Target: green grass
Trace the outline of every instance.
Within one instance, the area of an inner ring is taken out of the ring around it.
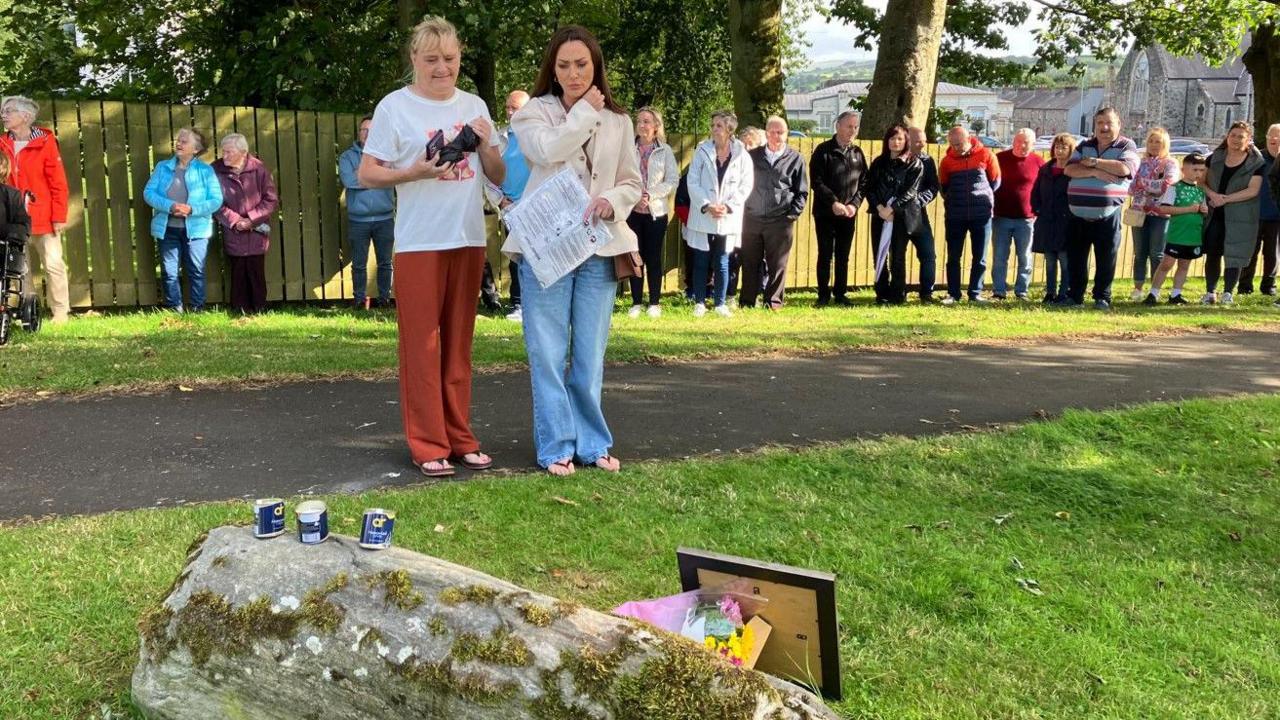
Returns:
[[[220,311],[184,317],[155,311],[77,317],[63,327],[47,326],[35,335],[16,330],[9,345],[0,349],[0,402],[34,391],[75,392],[160,385],[289,380],[344,376],[374,377],[394,375],[397,362],[394,313],[378,312],[357,315],[345,309],[296,306],[255,318],[233,319]],[[987,307],[931,306],[875,307],[867,292],[858,296],[858,307],[815,309],[812,294],[796,293],[784,311],[745,310],[728,319],[713,316],[693,319],[689,306],[669,298],[662,319],[616,315],[607,358],[614,362],[640,362],[777,353],[819,353],[851,348],[1012,340],[1033,338],[1144,333],[1271,326],[1280,322],[1280,313],[1265,296],[1248,296],[1232,308],[1195,306],[1146,308],[1121,301],[1113,312],[1050,310],[1036,303],[998,303]],[[478,369],[523,364],[525,356],[519,325],[498,317],[478,318],[474,359]]]
[[[1251,720],[1280,717],[1280,493],[1280,395],[1150,406],[1106,413],[1078,412],[1004,432],[857,443],[795,452],[776,450],[745,458],[632,465],[618,477],[585,471],[569,481],[527,476],[328,498],[337,532],[352,534],[363,507],[376,505],[398,510],[397,544],[470,566],[534,589],[605,610],[620,601],[678,591],[673,549],[685,545],[837,572],[844,701],[835,708],[846,718],[922,719],[1163,718]],[[250,507],[239,503],[109,514],[0,528],[0,718],[79,718],[102,710],[137,718],[127,699],[129,678],[137,656],[136,617],[157,600],[180,569],[188,543],[207,527],[248,521]],[[1018,577],[1038,580],[1042,597],[1019,588]],[[558,494],[580,503],[573,507],[553,501]]]

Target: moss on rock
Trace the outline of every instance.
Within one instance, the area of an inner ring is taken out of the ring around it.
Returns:
[[[552,611],[540,605],[530,603],[519,606],[518,610],[524,621],[536,627],[544,628],[550,626],[555,620]]]
[[[366,579],[366,585],[371,589],[382,587],[385,601],[388,605],[393,605],[404,611],[411,611],[422,605],[424,599],[421,593],[413,589],[413,583],[407,571],[402,569],[393,571],[382,571]]]
[[[453,645],[451,653],[459,662],[478,660],[492,664],[515,667],[524,667],[532,664],[533,656],[524,640],[505,629],[500,629],[487,639],[482,639],[472,633],[464,633],[458,636]]]
[[[296,611],[273,612],[269,598],[258,598],[238,608],[233,608],[227,598],[207,590],[198,591],[190,596],[186,604],[176,614],[177,622],[174,637],[189,650],[196,665],[203,666],[215,652],[229,656],[243,655],[250,652],[255,641],[265,639],[292,640],[301,624],[306,623],[324,632],[334,633],[345,617],[345,610],[333,603],[328,596],[347,586],[347,576],[343,572],[322,587],[307,593],[301,607]]]
[[[730,665],[688,641],[674,636],[662,635],[657,638],[657,653],[645,661],[636,673],[622,675],[613,685],[609,704],[617,720],[673,720],[700,718],[747,719],[754,716],[760,697],[779,700],[779,693],[757,673]]]
[[[443,589],[439,595],[439,601],[444,604],[454,606],[464,603],[470,603],[480,605],[492,605],[499,595],[498,591],[492,588],[478,585],[470,585],[468,586],[454,586]]]
[[[447,626],[443,618],[437,615],[432,617],[427,623],[427,627],[433,636],[439,636],[444,635],[447,631]]]
[[[174,612],[166,605],[162,603],[143,615],[138,624],[138,628],[145,648],[155,662],[163,662],[176,645],[176,640],[169,634],[168,627],[174,616]]]
[[[495,704],[514,696],[518,687],[513,683],[504,683],[496,682],[479,673],[469,673],[458,675],[453,672],[453,658],[447,658],[437,663],[421,663],[410,660],[400,664],[388,663],[392,671],[415,685],[427,688],[444,697],[455,697],[478,704]]]

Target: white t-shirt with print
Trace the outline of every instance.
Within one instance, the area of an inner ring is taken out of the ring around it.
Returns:
[[[395,253],[487,246],[483,210],[483,177],[479,157],[473,152],[455,166],[450,175],[396,185],[397,204],[394,229]],[[478,96],[457,89],[448,101],[435,101],[419,96],[406,87],[390,93],[378,103],[363,152],[399,170],[421,160],[428,141],[436,132],[443,132],[446,143],[455,137],[464,125],[479,117],[491,122],[489,110]],[[490,134],[490,144],[497,146],[497,132]]]

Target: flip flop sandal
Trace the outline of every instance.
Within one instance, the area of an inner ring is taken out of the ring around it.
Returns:
[[[620,462],[618,468],[610,468],[600,465],[601,461],[616,460],[611,456],[607,454],[597,459],[592,465],[592,466],[607,472],[620,472]]]
[[[447,459],[440,459],[422,462],[419,466],[423,474],[428,477],[446,477],[454,475],[456,471],[454,467],[450,465]],[[434,468],[428,467],[435,464]]]
[[[489,469],[493,466],[493,461],[490,456],[486,461],[478,463],[474,463],[467,460],[465,454],[456,458],[461,465],[469,470],[476,471],[481,471]],[[469,454],[482,455],[484,454],[477,451],[476,453]]]
[[[546,469],[551,475],[557,477],[566,477],[572,475],[576,472],[572,459],[565,459],[548,465]],[[559,473],[555,472],[552,468],[560,468],[566,471]]]

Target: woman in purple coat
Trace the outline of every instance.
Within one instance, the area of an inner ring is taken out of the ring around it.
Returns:
[[[223,229],[224,249],[229,259],[231,308],[244,313],[263,312],[266,302],[265,255],[269,246],[270,219],[278,205],[278,195],[270,171],[257,157],[251,155],[244,135],[236,133],[225,136],[221,142],[221,158],[212,164],[223,190],[224,204],[214,215]]]

